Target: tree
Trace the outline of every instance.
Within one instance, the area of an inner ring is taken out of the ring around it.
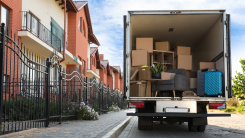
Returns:
[[[236,74],[232,80],[233,82],[232,86],[233,94],[234,95],[235,95],[240,98],[243,99],[245,98],[245,59],[240,59],[239,62],[241,63],[242,71],[243,72],[237,72],[236,70]]]

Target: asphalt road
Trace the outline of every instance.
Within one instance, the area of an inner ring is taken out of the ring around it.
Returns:
[[[173,138],[189,138],[193,137],[198,138],[244,138],[245,136],[245,115],[232,114],[231,117],[213,117],[208,118],[208,125],[205,132],[189,132],[188,129],[187,123],[182,123],[184,124],[180,125],[177,123],[174,125],[170,125],[166,123],[161,124],[158,122],[154,122],[153,129],[154,130],[138,130],[138,118],[134,117],[124,130],[123,130],[119,136],[119,138],[168,138],[166,137]]]

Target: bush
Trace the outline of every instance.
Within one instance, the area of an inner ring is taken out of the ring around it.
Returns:
[[[76,113],[77,119],[90,120],[98,120],[98,112],[95,112],[93,108],[91,107],[88,106],[90,105],[85,105],[84,101],[83,103],[82,101],[79,106],[76,107]]]
[[[27,98],[19,98],[17,99],[3,100],[3,110],[2,110],[4,114],[8,116],[10,120],[23,121],[29,120],[33,118],[44,118],[45,103],[45,99],[41,98],[38,100],[34,99],[36,98],[31,99]],[[53,106],[52,103],[51,106]]]
[[[228,112],[235,112],[237,110],[234,108],[228,107],[223,111]]]
[[[237,108],[237,112],[241,113],[245,113],[245,106],[241,106]]]
[[[117,112],[121,110],[120,109],[117,105],[118,104],[114,104],[113,102],[112,106],[109,107],[108,110],[111,111]]]
[[[233,106],[237,107],[238,105],[238,100],[237,102],[236,98],[230,98],[229,100],[228,98],[227,105],[229,106]]]

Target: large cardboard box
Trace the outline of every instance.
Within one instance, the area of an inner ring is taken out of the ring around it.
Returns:
[[[198,70],[204,69],[208,69],[206,68],[211,69],[215,69],[215,67],[214,62],[200,62],[198,66]]]
[[[136,38],[136,50],[143,50],[141,49],[146,50],[150,53],[153,53],[153,38],[151,37],[147,38]]]
[[[165,42],[155,42],[155,49],[157,50],[166,51],[170,51],[170,43],[167,41],[163,41]]]
[[[176,58],[176,67],[177,69],[181,69],[192,70],[192,55],[178,55]]]
[[[190,77],[191,78],[197,78],[197,72],[196,71],[186,70],[186,76]]]
[[[191,55],[191,47],[179,46],[178,46],[174,49],[175,55],[174,53],[175,56],[182,55]]]
[[[151,82],[147,81],[143,81],[145,82],[141,82],[141,84],[133,83],[135,84],[130,84],[130,97],[151,97]]]
[[[150,57],[148,52],[146,51],[148,50],[132,50],[132,66],[146,66],[144,65],[150,66]]]
[[[161,75],[161,80],[174,80],[175,73],[162,72]]]
[[[190,89],[194,89],[197,88],[197,78],[190,78]]]
[[[134,74],[136,70],[140,68],[141,67],[137,66],[135,67],[130,67],[130,77]],[[138,74],[140,73],[137,73],[135,79],[135,80],[139,80],[138,76],[140,76]]]
[[[139,77],[139,80],[147,80],[152,79],[152,72],[150,70],[150,66],[146,67],[143,67],[139,68],[139,75],[138,73]]]

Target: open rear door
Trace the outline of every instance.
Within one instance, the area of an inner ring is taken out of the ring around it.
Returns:
[[[127,23],[126,22],[127,18],[126,20],[127,16],[125,15],[123,16],[124,28],[124,34],[123,49],[123,86],[124,98],[128,98],[126,96],[127,89],[126,84],[126,35]]]
[[[231,98],[232,96],[232,70],[231,55],[231,51],[230,36],[230,14],[227,14],[226,17],[226,39],[227,49],[227,53],[226,51],[227,55],[226,54],[227,58],[227,82],[228,80],[227,84],[227,88],[226,88],[228,91],[228,98]]]

